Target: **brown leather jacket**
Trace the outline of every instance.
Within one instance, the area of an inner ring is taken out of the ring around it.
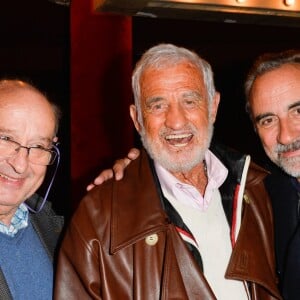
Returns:
[[[60,252],[55,291],[55,299],[100,299],[113,300],[138,299],[142,300],[165,299],[216,299],[193,255],[179,234],[170,218],[162,207],[157,184],[149,163],[148,156],[144,153],[127,168],[125,178],[119,182],[111,180],[95,188],[84,197],[69,226]],[[250,165],[245,192],[248,196],[244,202],[242,225],[225,277],[245,281],[249,289],[252,299],[260,300],[281,299],[277,289],[274,263],[272,217],[270,203],[262,182],[265,173],[258,166]],[[244,158],[233,164],[234,173],[229,172],[228,178],[225,182],[224,201],[228,201],[232,192],[230,187],[236,179],[231,178]],[[231,210],[228,205],[223,203],[225,211]]]

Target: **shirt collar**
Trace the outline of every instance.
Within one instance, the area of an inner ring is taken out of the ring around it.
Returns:
[[[163,192],[166,198],[169,196],[176,199],[181,202],[194,208],[199,209],[203,211],[207,209],[209,204],[211,200],[213,191],[221,186],[225,180],[228,174],[228,170],[216,156],[208,149],[205,154],[205,160],[207,168],[208,184],[207,184],[204,196],[200,194],[198,190],[193,186],[189,184],[180,181],[168,171],[156,162],[154,164],[161,186]]]
[[[19,230],[28,226],[28,209],[24,203],[21,203],[18,208],[13,217],[9,226],[5,225],[4,223],[0,222],[0,232],[9,236],[14,237],[15,235]]]

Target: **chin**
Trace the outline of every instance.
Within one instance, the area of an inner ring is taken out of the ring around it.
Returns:
[[[300,158],[299,156],[297,157],[286,159],[281,159],[276,162],[276,161],[274,162],[278,165],[288,174],[294,177],[299,178],[300,176]]]
[[[153,156],[152,158],[156,161],[162,166],[169,171],[174,173],[179,172],[187,172],[191,170],[196,166],[203,161],[204,157],[204,153],[201,152],[203,151],[190,151],[184,150],[177,153],[171,153],[167,151],[160,151],[158,155],[158,153],[153,153],[152,151]]]

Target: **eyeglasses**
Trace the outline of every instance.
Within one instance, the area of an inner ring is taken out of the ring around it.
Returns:
[[[44,165],[44,166],[53,164],[57,156],[57,152],[50,149],[47,149],[41,146],[35,146],[29,147],[23,146],[19,143],[10,139],[9,137],[5,136],[0,136],[0,158],[7,158],[12,157],[17,154],[20,150],[22,148],[26,149],[27,151],[28,159],[31,163],[39,165]]]

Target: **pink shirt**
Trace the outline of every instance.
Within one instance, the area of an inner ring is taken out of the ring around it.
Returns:
[[[169,172],[157,163],[155,161],[155,168],[163,191],[168,191],[168,194],[184,204],[204,212],[208,207],[212,198],[213,191],[221,186],[227,177],[228,171],[227,169],[215,155],[209,150],[205,154],[205,159],[207,167],[208,183],[203,197],[197,189],[193,186],[189,184],[181,182]]]

